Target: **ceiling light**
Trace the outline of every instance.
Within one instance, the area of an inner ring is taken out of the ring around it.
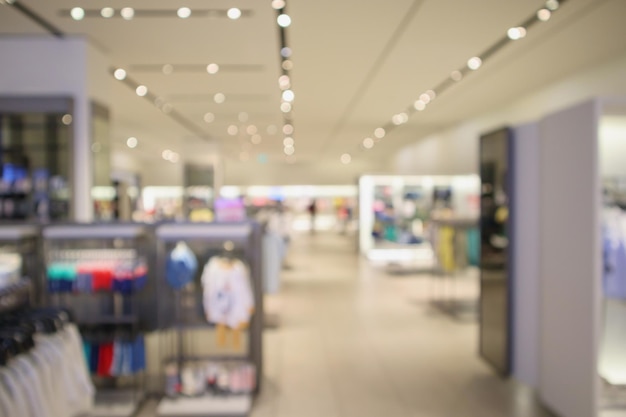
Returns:
[[[62,116],[62,123],[67,126],[71,124],[73,120],[73,119],[72,115],[68,114],[66,114]]]
[[[399,114],[397,114],[392,117],[392,122],[394,125],[398,125],[402,124],[402,116]]]
[[[228,19],[229,18],[233,20],[236,20],[240,18],[242,14],[241,10],[237,8],[230,8],[227,12]]]
[[[207,66],[207,72],[212,75],[216,74],[219,70],[219,65],[215,63],[212,63]]]
[[[116,79],[121,81],[125,79],[127,74],[126,75],[126,71],[123,69],[119,68],[114,71],[114,76]]]
[[[283,91],[282,95],[282,99],[287,102],[292,102],[295,98],[295,93],[291,90],[288,89],[288,90]]]
[[[232,136],[234,136],[238,134],[238,127],[235,125],[230,125],[227,129],[227,133]]]
[[[169,75],[173,73],[174,69],[174,67],[170,64],[165,64],[162,69],[162,70],[165,75]]]
[[[293,69],[293,62],[290,60],[284,60],[282,63],[282,68],[287,71]]]
[[[147,87],[143,85],[139,85],[136,89],[136,93],[137,95],[142,97],[146,95],[148,91]]]
[[[426,93],[429,97],[431,101],[435,99],[436,97],[436,92],[433,90],[427,90]]]
[[[254,125],[250,125],[246,128],[246,132],[250,135],[254,135],[257,134],[258,130],[258,128]]]
[[[284,134],[286,135],[290,135],[293,134],[294,130],[294,127],[290,124],[285,124],[282,129]]]
[[[242,123],[244,123],[248,121],[249,117],[248,113],[244,112],[240,112],[238,116],[238,120]]]
[[[461,80],[463,76],[461,72],[457,70],[456,70],[452,72],[450,76],[452,80],[457,81],[457,82]]]
[[[222,93],[218,93],[214,95],[214,99],[215,103],[220,104],[224,103],[224,102],[226,98],[224,94]]]
[[[266,130],[269,135],[274,135],[279,132],[277,126],[273,125],[269,125]]]
[[[344,164],[348,164],[351,162],[352,158],[350,154],[346,153],[345,152],[342,156],[341,154],[340,161]]]
[[[256,145],[260,144],[262,141],[262,137],[260,135],[256,134],[254,134],[251,138],[251,143],[255,144]]]
[[[512,27],[514,28],[510,28],[507,32],[507,36],[512,40],[517,40],[522,38],[526,36],[526,29],[523,27]]]
[[[287,58],[291,57],[292,53],[292,52],[291,48],[287,47],[283,47],[280,52],[282,57]]]
[[[423,111],[426,107],[426,103],[425,103],[420,99],[421,100],[417,100],[414,102],[414,106],[415,110],[419,111]]]
[[[371,138],[368,137],[363,140],[363,147],[367,149],[369,149],[373,148],[375,141]]]
[[[428,104],[431,100],[430,94],[424,93],[420,95],[419,99],[426,104]]]
[[[182,7],[178,9],[177,14],[179,18],[184,19],[188,18],[191,16],[192,12],[190,8],[186,7]]]
[[[127,7],[125,8],[123,8],[120,12],[121,16],[126,20],[130,20],[133,19],[135,12],[133,8]]]
[[[110,18],[114,16],[115,12],[116,11],[112,8],[110,7],[106,7],[102,9],[101,10],[101,16],[104,18]]]
[[[557,0],[547,0],[546,2],[546,6],[550,11],[554,11],[558,9],[559,7],[559,1]]]
[[[132,149],[136,148],[138,144],[138,142],[137,138],[133,137],[129,137],[126,142],[127,146]]]
[[[289,89],[291,85],[290,81],[290,77],[287,75],[283,75],[279,77],[279,86],[282,90]]]
[[[284,28],[289,27],[291,24],[291,19],[289,15],[285,14],[282,14],[277,17],[277,21],[278,25]]]
[[[167,114],[171,113],[173,109],[173,105],[169,103],[165,103],[162,107],[162,109],[163,113]]]
[[[293,155],[295,152],[295,148],[292,146],[286,146],[284,149],[284,153],[287,155]]]
[[[80,7],[75,7],[71,9],[70,14],[73,20],[79,21],[82,20],[85,16],[85,10]]]
[[[271,4],[272,4],[272,8],[276,9],[274,10],[279,10],[285,7],[285,5],[286,5],[284,0],[273,0]]]
[[[177,163],[179,161],[180,157],[179,153],[173,152],[172,153],[169,160],[173,163]]]
[[[283,113],[288,113],[292,110],[292,106],[291,104],[287,102],[282,102],[280,108]]]
[[[212,113],[209,112],[204,115],[203,120],[207,123],[212,123],[215,119],[215,115]]]
[[[481,58],[477,57],[473,57],[469,59],[467,63],[468,68],[472,70],[476,70],[480,68],[482,64],[482,62]]]
[[[171,150],[167,149],[162,152],[162,158],[169,161],[172,156],[173,152]]]
[[[550,10],[543,8],[545,9],[540,9],[537,13],[537,17],[539,20],[544,22],[549,20],[551,16],[551,14]]]
[[[386,134],[385,129],[381,128],[377,128],[374,132],[375,137],[379,139],[380,139],[384,138],[385,134]]]
[[[291,137],[286,137],[283,141],[283,145],[286,147],[293,147],[295,142],[293,138]]]

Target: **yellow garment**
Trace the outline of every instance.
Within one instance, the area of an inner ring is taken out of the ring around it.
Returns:
[[[206,209],[196,209],[190,212],[189,217],[190,221],[193,222],[212,222],[214,218],[214,216],[213,212],[209,209],[204,208]]]
[[[444,272],[453,272],[456,268],[454,252],[454,237],[455,233],[453,227],[444,226],[439,229],[439,246],[438,244],[440,266]]]
[[[495,221],[500,224],[504,223],[508,220],[508,216],[509,212],[507,207],[503,206],[497,209],[495,213]]]

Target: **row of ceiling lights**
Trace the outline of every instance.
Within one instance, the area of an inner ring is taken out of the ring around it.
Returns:
[[[391,124],[388,124],[383,127],[379,127],[374,130],[374,139],[370,137],[364,138],[358,147],[363,150],[368,150],[373,148],[377,142],[383,139],[390,129],[408,122],[411,115],[415,112],[420,112],[425,110],[428,104],[432,102],[437,96],[437,89],[441,93],[444,88],[434,88],[421,93],[418,99],[404,111],[393,115],[391,119]],[[507,30],[506,37],[511,41],[519,40],[525,37],[528,31],[528,27],[537,21],[546,22],[565,0],[547,0],[544,7],[538,10],[532,18],[526,20],[526,25],[512,27]],[[484,64],[484,59],[479,56],[475,56],[468,59],[465,66],[457,70],[451,72],[448,78],[441,84],[447,86],[461,81],[466,73],[477,70]],[[341,163],[348,164],[352,161],[352,155],[349,153],[345,153],[340,156]]]
[[[77,21],[83,20],[86,17],[87,13],[85,9],[81,7],[74,7],[69,12],[71,18]],[[123,7],[118,12],[120,17],[126,20],[132,20],[135,16],[136,12],[134,8],[128,7]],[[99,13],[102,18],[109,19],[116,16],[116,10],[111,7],[105,7],[99,10]],[[175,11],[177,16],[182,19],[186,19],[192,16],[193,12],[189,7],[181,7]],[[242,15],[242,11],[238,8],[231,8],[226,11],[227,17],[232,20],[238,20]]]

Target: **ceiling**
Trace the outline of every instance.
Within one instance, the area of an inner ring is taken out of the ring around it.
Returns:
[[[524,39],[506,44],[487,60],[478,71],[471,72],[440,95],[422,112],[416,112],[402,126],[389,125],[393,115],[404,111],[423,93],[449,79],[451,71],[465,67],[467,59],[488,49],[505,36],[508,28],[520,25],[544,6],[545,0],[396,0],[389,2],[370,0],[287,0],[285,12],[291,16],[293,24],[285,29],[287,43],[293,52],[290,76],[295,98],[290,116],[294,125],[295,155],[288,160],[284,153],[282,128],[285,118],[280,109],[281,40],[271,0],[54,0],[16,0],[68,35],[84,35],[109,57],[112,66],[126,69],[129,78],[148,87],[150,92],[171,104],[174,112],[195,126],[181,124],[122,82],[112,83],[112,138],[117,148],[145,160],[159,159],[165,147],[181,153],[183,159],[201,160],[215,151],[240,168],[261,162],[291,169],[323,164],[341,167],[340,156],[348,152],[358,170],[376,169],[403,146],[433,132],[507,104],[517,97],[565,76],[626,53],[626,0],[566,0],[548,21],[533,25]],[[49,33],[14,8],[0,5],[0,35]],[[378,126],[395,127],[371,149],[365,151],[361,144]],[[77,5],[88,11],[84,20],[74,21],[68,12]],[[114,7],[117,16],[106,20],[98,14],[101,7]],[[235,6],[244,12],[238,20],[226,18],[226,10]],[[135,8],[133,20],[122,19],[118,13],[124,7]],[[177,18],[176,9],[185,6],[192,10],[191,18]],[[249,125],[255,125],[262,143],[253,145]],[[125,146],[129,136],[137,137],[140,145],[132,151]],[[218,74],[210,75],[205,69],[210,62],[220,66]],[[224,93],[225,101],[219,105],[213,100],[216,93]],[[227,133],[230,125],[238,127],[235,136]],[[210,124],[204,120],[207,112],[215,115]]]

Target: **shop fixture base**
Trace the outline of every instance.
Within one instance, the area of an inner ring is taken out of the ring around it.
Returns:
[[[252,404],[252,399],[250,395],[215,396],[209,395],[190,398],[187,397],[169,398],[164,398],[158,406],[156,415],[159,417],[247,417],[250,412]]]

